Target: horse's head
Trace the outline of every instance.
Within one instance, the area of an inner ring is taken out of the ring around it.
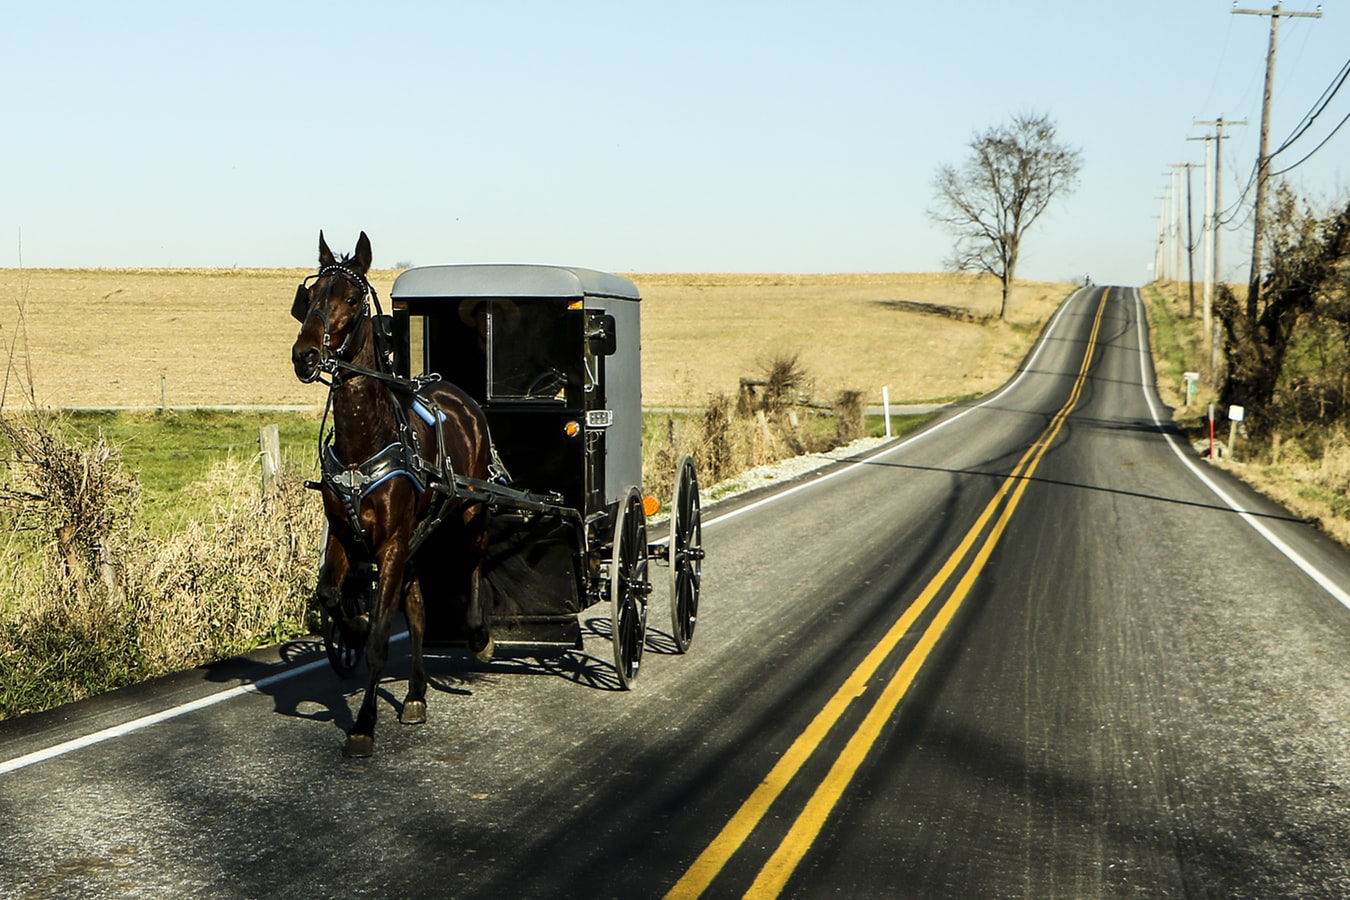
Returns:
[[[319,237],[319,270],[298,286],[291,314],[302,323],[291,353],[296,376],[303,382],[312,382],[319,377],[324,363],[333,358],[350,360],[357,348],[353,339],[367,313],[371,291],[367,276],[372,259],[371,245],[365,233],[361,233],[353,254],[337,260],[327,246],[321,230]]]

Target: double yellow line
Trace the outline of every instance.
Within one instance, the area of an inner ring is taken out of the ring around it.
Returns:
[[[746,897],[778,897],[822,827],[969,592],[998,543],[1038,465],[1080,399],[1089,372],[1109,294],[1109,288],[1102,293],[1080,369],[1069,398],[1020,460],[943,566],[777,762],[771,771],[667,894],[668,900],[701,896],[741,846],[808,759],[816,752],[853,700],[864,695],[867,683],[937,596],[947,586],[998,511],[998,518],[948,597],[878,697],[747,892]]]

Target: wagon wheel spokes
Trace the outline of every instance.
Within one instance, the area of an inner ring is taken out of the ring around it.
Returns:
[[[690,645],[697,620],[701,582],[701,563],[704,557],[701,529],[701,512],[697,474],[692,459],[686,455],[677,464],[672,500],[669,546],[672,626],[672,633],[678,653],[685,653]]]
[[[610,568],[610,595],[612,603],[612,631],[616,665],[621,686],[626,690],[637,677],[644,647],[647,611],[647,597],[651,589],[648,577],[647,538],[642,496],[634,486],[620,506],[613,538],[613,553]]]

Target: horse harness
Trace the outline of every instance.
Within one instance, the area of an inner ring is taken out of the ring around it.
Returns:
[[[384,384],[392,402],[399,438],[360,463],[344,463],[333,448],[334,432],[321,426],[320,482],[305,482],[308,488],[328,487],[341,500],[351,532],[365,555],[373,562],[375,551],[360,521],[360,505],[367,495],[391,478],[408,477],[419,495],[431,488],[441,499],[418,523],[409,544],[410,557],[430,534],[445,518],[456,500],[464,496],[456,487],[457,479],[447,455],[442,427],[446,416],[425,392],[428,386],[440,381],[439,374],[406,379],[392,373],[387,343],[389,337],[377,295],[365,276],[337,264],[325,266],[312,278],[330,275],[345,278],[361,291],[360,308],[356,315],[371,322],[377,369],[371,370],[343,359],[356,333],[355,326],[336,350],[330,350],[328,297],[322,310],[316,304],[305,319],[318,315],[324,326],[322,345],[328,355],[320,362],[320,369],[329,374],[329,394],[324,416],[325,422],[332,407],[332,391],[349,377],[370,377]],[[437,446],[436,461],[426,459],[399,394],[409,396],[409,409],[435,431]],[[494,447],[490,443],[489,479],[501,485],[510,481]],[[296,304],[308,299],[308,287],[303,282],[297,290]],[[366,316],[371,298],[378,315]]]
[[[419,495],[430,489],[436,490],[441,499],[432,511],[418,522],[408,549],[411,555],[435,526],[443,520],[455,498],[453,488],[446,490],[442,486],[454,486],[455,475],[445,450],[444,436],[441,426],[445,418],[434,403],[420,394],[423,384],[411,381],[405,388],[410,394],[412,410],[436,431],[437,452],[435,463],[423,455],[415,430],[411,426],[406,413],[393,388],[389,388],[400,438],[365,460],[352,464],[344,463],[335,453],[332,430],[324,435],[320,456],[321,484],[333,491],[342,502],[352,534],[366,555],[373,559],[374,550],[360,521],[360,506],[365,497],[386,481],[399,476],[407,477]]]

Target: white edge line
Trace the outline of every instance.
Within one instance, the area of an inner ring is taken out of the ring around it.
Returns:
[[[177,717],[216,705],[226,700],[249,693],[259,693],[274,685],[329,665],[328,660],[324,658],[251,682],[242,684],[172,707],[7,760],[0,761],[0,775],[2,775],[94,745],[131,734]],[[391,636],[391,642],[407,637],[406,631]]]
[[[0,761],[0,776],[5,774],[91,746],[130,734],[189,713],[210,707],[235,697],[259,692],[270,686],[328,665],[327,659],[320,659],[293,669],[289,669],[254,682],[239,685],[198,699],[7,760]],[[1032,371],[1052,332],[1069,306],[1086,288],[1082,288],[1068,299],[1056,312],[1032,355],[1013,380],[978,404],[974,405],[920,433],[900,441],[850,465],[797,485],[745,506],[714,517],[703,523],[704,527],[713,526],[853,471],[877,459],[898,451],[943,429],[974,411],[995,401],[1014,388]],[[407,637],[406,631],[391,636],[391,641]]]
[[[1160,411],[1154,401],[1155,386],[1146,382],[1148,370],[1144,348],[1147,344],[1147,337],[1143,330],[1144,312],[1140,291],[1134,287],[1134,297],[1137,309],[1137,329],[1141,367],[1141,385],[1156,426],[1167,439],[1173,452],[1190,470],[1201,481],[1226,505],[1235,512],[1263,538],[1346,608],[1350,609],[1350,594],[1264,525],[1255,515],[1240,504],[1205,471],[1173,434],[1167,431],[1160,418]]]

